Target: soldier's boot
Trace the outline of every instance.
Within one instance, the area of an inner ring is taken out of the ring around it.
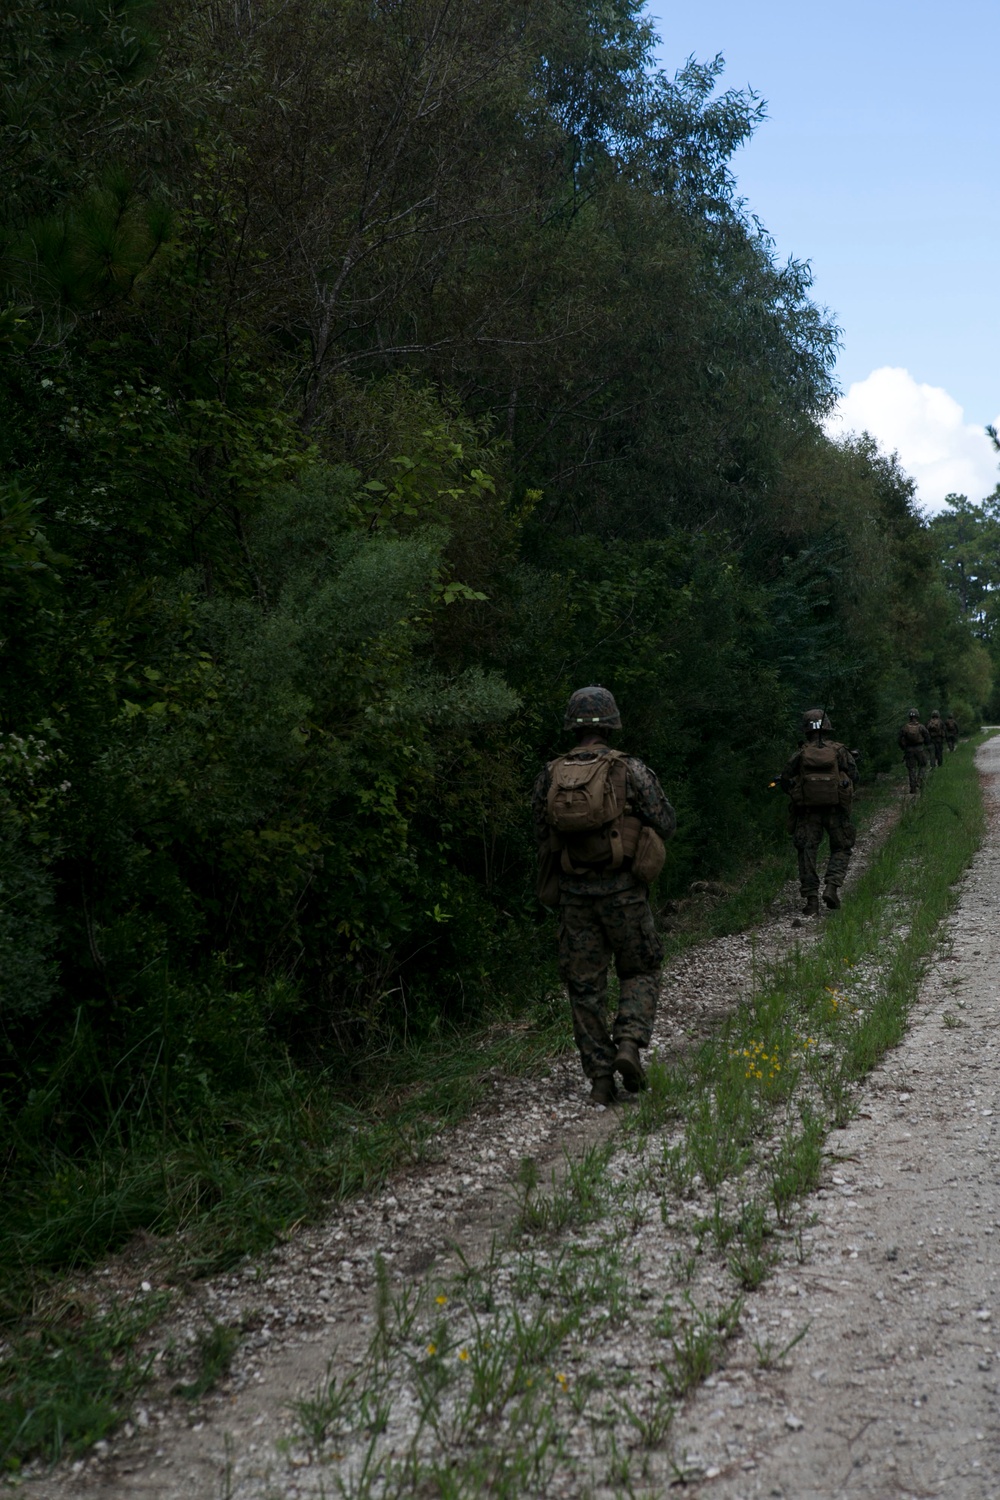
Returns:
[[[841,906],[841,902],[838,889],[834,884],[827,883],[823,893],[823,899],[826,906],[830,909],[839,909]]]
[[[627,1038],[619,1041],[614,1065],[616,1072],[620,1073],[625,1089],[633,1094],[647,1087],[647,1080],[640,1061],[638,1046],[633,1040]]]
[[[803,915],[808,916],[816,916],[819,912],[819,905],[818,894],[815,890],[806,895],[805,903],[802,909]]]
[[[593,1080],[591,1091],[587,1102],[594,1106],[610,1106],[617,1102],[618,1094],[613,1075],[607,1074]]]

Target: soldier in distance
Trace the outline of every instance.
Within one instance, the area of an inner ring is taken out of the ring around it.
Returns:
[[[959,735],[959,728],[957,721],[953,715],[949,714],[944,723],[945,736],[949,751],[952,752],[956,749]]]
[[[832,738],[832,725],[823,708],[809,708],[803,712],[802,725],[803,742],[787,763],[778,782],[789,797],[789,828],[797,854],[800,890],[804,900],[803,915],[819,914],[818,850],[825,832],[829,840],[829,855],[822,898],[829,909],[841,907],[840,893],[857,835],[851,819],[853,792],[859,775],[851,751]]]
[[[585,1075],[591,1080],[590,1103],[609,1106],[617,1099],[616,1072],[631,1093],[646,1086],[639,1051],[649,1044],[656,1012],[663,952],[649,904],[649,886],[663,865],[665,843],[675,831],[676,817],[654,773],[640,760],[611,747],[610,737],[622,724],[612,692],[596,684],[574,692],[567,706],[563,727],[575,735],[574,749],[544,765],[533,786],[532,809],[539,856],[538,896],[544,905],[559,908],[559,971],[569,993],[574,1033]],[[607,1022],[608,971],[613,958],[619,982],[618,1009],[609,1033]]]
[[[930,715],[926,726],[930,739],[930,747],[934,765],[941,766],[943,762],[943,756],[945,736],[945,725],[939,710],[935,708]]]
[[[898,743],[903,753],[909,781],[909,793],[915,795],[923,786],[929,764],[931,740],[927,727],[920,722],[918,709],[914,708],[909,711],[907,721],[899,730]]]

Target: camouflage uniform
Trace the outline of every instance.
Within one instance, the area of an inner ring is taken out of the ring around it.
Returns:
[[[912,746],[906,738],[905,725],[899,732],[898,743],[904,754],[904,762],[908,773],[910,793],[916,793],[923,784],[929,764],[929,749],[931,742],[927,728],[923,724],[917,724],[921,734],[922,744]]]
[[[936,712],[930,716],[926,727],[930,738],[933,763],[938,766],[942,765],[945,734],[945,727],[939,713]]]
[[[792,802],[789,809],[789,826],[797,856],[800,890],[805,897],[818,892],[821,884],[818,872],[818,852],[824,833],[828,836],[830,852],[823,884],[839,889],[845,879],[856,838],[856,830],[851,820],[850,808],[844,806],[812,807],[799,806]],[[837,766],[856,784],[858,777],[857,767],[849,749],[827,737],[823,743],[837,750]],[[779,778],[783,791],[790,792],[799,773],[801,747],[787,763]]]
[[[944,732],[949,751],[954,751],[957,746],[957,741],[959,733],[959,729],[957,722],[953,716],[950,716],[944,720]]]
[[[558,954],[560,973],[569,993],[574,1033],[586,1077],[593,1079],[613,1075],[618,1042],[629,1038],[642,1048],[649,1044],[656,1011],[663,953],[648,900],[648,887],[623,868],[582,875],[560,874]],[[635,816],[666,840],[674,833],[677,819],[654,774],[636,757],[627,757],[627,799]],[[548,847],[550,831],[547,815],[547,797],[551,776],[547,765],[537,777],[532,796],[534,827],[540,850]],[[618,1009],[610,1035],[606,1019],[608,972],[613,957],[619,982]],[[608,752],[608,745],[595,744],[575,752],[585,757]]]

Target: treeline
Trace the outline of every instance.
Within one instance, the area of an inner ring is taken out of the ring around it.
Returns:
[[[973,502],[963,495],[953,494],[946,497],[945,508],[931,519],[930,528],[941,559],[947,585],[966,625],[987,654],[992,681],[992,693],[989,689],[989,678],[984,671],[981,694],[986,718],[995,723],[1000,716],[1000,487],[999,483],[992,493],[980,502]],[[995,446],[1000,453],[1000,441],[993,429],[987,428]]]
[[[241,1087],[251,1061],[283,1054],[350,1070],[378,1047],[539,987],[539,945],[526,795],[539,760],[556,748],[565,697],[588,680],[614,688],[632,747],[657,769],[680,815],[663,894],[684,890],[695,873],[731,878],[773,840],[779,810],[765,789],[807,700],[828,704],[840,734],[883,764],[908,701],[953,708],[970,723],[990,694],[990,661],[954,598],[904,472],[866,440],[833,443],[823,433],[838,331],[810,299],[808,266],[784,263],[737,192],[729,162],[764,113],[752,93],[722,89],[720,60],[663,74],[639,0],[212,0],[11,0],[0,19],[0,368],[2,677],[0,983],[6,1123],[71,1151],[100,1121],[137,1119],[154,1098],[165,1129],[212,1091]]]

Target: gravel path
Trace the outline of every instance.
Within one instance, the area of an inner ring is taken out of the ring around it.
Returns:
[[[727,1369],[693,1397],[675,1425],[673,1449],[690,1455],[688,1493],[725,1496],[1000,1494],[984,1477],[991,1472],[990,1376],[990,1248],[995,1184],[982,1136],[988,1128],[989,958],[986,906],[1000,880],[1000,825],[995,821],[954,924],[954,962],[940,963],[930,977],[911,1037],[871,1082],[865,1115],[830,1147],[844,1159],[812,1205],[819,1215],[806,1264],[785,1266],[747,1302],[746,1320],[790,1337],[809,1321],[809,1335],[793,1353],[791,1368],[763,1375],[738,1339]],[[460,1255],[481,1260],[495,1232],[512,1217],[512,1170],[532,1154],[543,1176],[614,1130],[616,1113],[586,1109],[576,1059],[564,1058],[541,1080],[494,1079],[491,1099],[441,1141],[440,1159],[402,1175],[380,1194],[336,1209],[323,1224],[303,1231],[265,1260],[196,1287],[173,1315],[166,1334],[181,1355],[209,1318],[247,1329],[227,1382],[194,1410],[167,1395],[173,1379],[165,1374],[124,1432],[87,1459],[46,1474],[27,1474],[27,1492],[39,1500],[70,1494],[212,1500],[224,1495],[295,1496],[295,1455],[287,1452],[290,1400],[314,1388],[331,1362],[344,1370],[357,1360],[371,1335],[374,1258],[381,1254],[396,1286],[457,1270]],[[796,919],[798,892],[790,885],[762,929],[701,945],[681,956],[667,973],[655,1044],[667,1053],[690,1046],[751,988],[756,965],[810,935]],[[103,1273],[119,1295],[157,1290],[140,1265],[118,1264]],[[855,873],[894,815],[890,810],[861,842]],[[1000,739],[985,751],[991,773],[1000,772]],[[945,1029],[940,1016],[949,1005],[963,1024]]]
[[[788,1262],[748,1300],[745,1316],[783,1343],[809,1325],[784,1369],[761,1373],[737,1343],[728,1368],[694,1396],[674,1434],[679,1446],[701,1455],[714,1478],[693,1490],[706,1500],[754,1500],[764,1496],[793,1500],[947,1496],[952,1500],[995,1500],[1000,1493],[998,1382],[1000,1371],[1000,1087],[998,1083],[1000,950],[1000,737],[982,746],[977,761],[986,782],[989,826],[902,1042],[866,1083],[861,1111],[848,1129],[830,1136],[824,1184],[804,1208],[815,1216],[806,1263]]]

